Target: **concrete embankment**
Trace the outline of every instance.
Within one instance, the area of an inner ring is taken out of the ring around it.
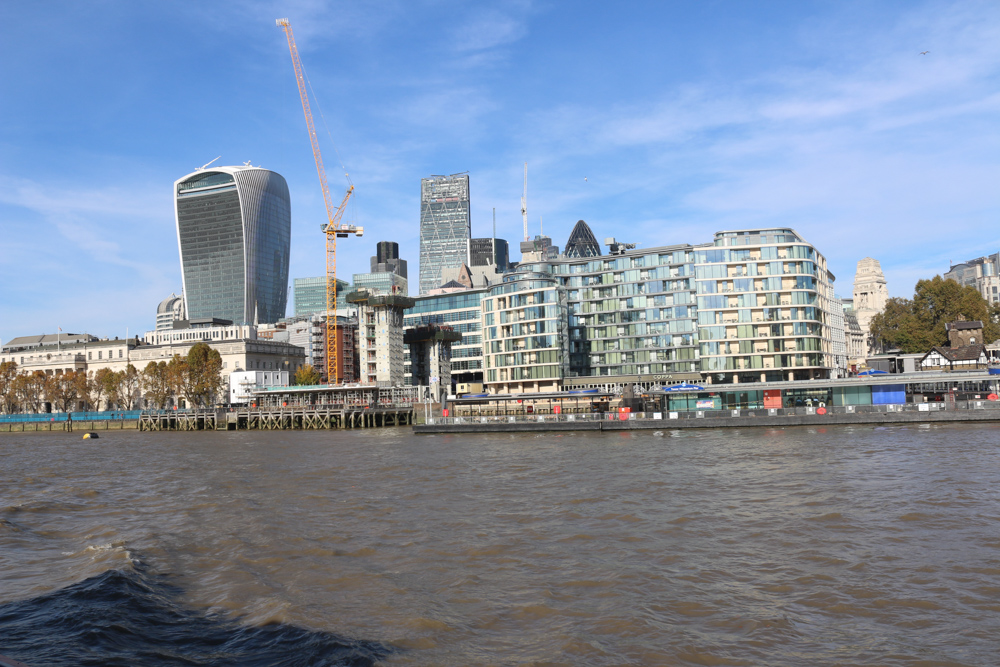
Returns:
[[[947,423],[954,422],[1000,422],[1000,410],[949,410],[932,412],[887,412],[847,414],[761,416],[745,414],[738,417],[715,417],[672,419],[643,419],[584,421],[528,421],[506,422],[493,421],[482,424],[476,417],[467,417],[463,423],[440,423],[413,425],[414,432],[420,434],[490,432],[590,431],[656,430],[696,428],[726,428],[810,426],[865,424]]]

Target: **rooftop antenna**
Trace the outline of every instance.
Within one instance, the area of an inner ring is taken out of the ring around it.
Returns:
[[[524,241],[529,241],[527,215],[527,164],[525,161],[524,166],[524,185],[523,194],[521,200],[521,210],[523,222]]]
[[[200,171],[204,170],[208,167],[213,163],[217,161],[221,158],[221,155],[207,163],[205,164],[201,167],[195,170],[196,171]]]
[[[494,266],[497,264],[496,239],[496,210],[493,206],[493,233],[491,253],[492,255],[491,261]]]
[[[541,236],[544,236],[543,216],[540,216],[540,232]]]

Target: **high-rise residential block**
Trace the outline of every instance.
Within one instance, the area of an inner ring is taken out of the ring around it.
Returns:
[[[468,244],[471,234],[469,175],[465,174],[455,174],[450,176],[432,176],[421,180],[420,245],[419,268],[420,278],[419,293],[423,294],[442,285],[441,274],[443,268],[456,268],[468,262]]]
[[[174,185],[175,214],[181,263],[186,314],[189,319],[215,318],[237,323],[275,322],[285,316],[290,248],[290,204],[288,186],[282,176],[270,170],[248,166],[234,166],[198,170],[177,180]]]
[[[696,248],[695,277],[697,297],[698,335],[701,349],[701,369],[713,383],[754,382],[829,378],[834,367],[830,316],[833,275],[828,271],[825,258],[791,228],[717,232],[713,246]]]

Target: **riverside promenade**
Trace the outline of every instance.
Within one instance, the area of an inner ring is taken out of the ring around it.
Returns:
[[[1000,402],[985,400],[956,401],[954,407],[944,404],[907,404],[868,406],[812,407],[671,412],[659,412],[485,416],[433,417],[412,427],[416,434],[491,432],[602,431],[767,427],[812,426],[855,424],[895,424],[973,422],[1000,422]]]

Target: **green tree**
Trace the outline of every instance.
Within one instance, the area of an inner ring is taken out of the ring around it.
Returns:
[[[321,381],[321,374],[310,364],[304,364],[298,368],[295,374],[295,384],[300,386],[311,385],[318,385]]]
[[[198,407],[214,404],[217,396],[223,388],[224,382],[221,372],[222,368],[221,354],[203,342],[198,342],[190,350],[187,357],[187,375],[184,394]]]
[[[906,353],[920,353],[929,351],[934,346],[948,345],[948,336],[944,325],[950,322],[980,320],[984,325],[984,342],[991,342],[1000,338],[1000,327],[997,323],[998,308],[991,307],[974,287],[961,285],[954,281],[936,276],[932,279],[918,281],[913,299],[894,298],[889,300],[884,310],[872,319],[870,331],[879,347],[886,349],[895,347]]]
[[[145,397],[152,406],[158,409],[163,409],[171,393],[167,363],[150,361],[142,372],[142,387]]]

